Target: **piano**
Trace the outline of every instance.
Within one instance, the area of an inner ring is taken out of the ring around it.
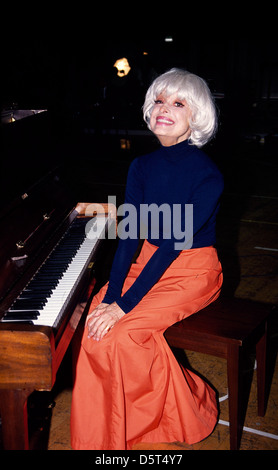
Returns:
[[[8,450],[21,450],[29,448],[27,403],[28,397],[35,391],[50,391],[54,385],[58,369],[74,335],[89,305],[87,301],[94,277],[94,268],[101,256],[107,231],[116,221],[115,211],[108,204],[77,203],[55,172],[51,172],[27,192],[20,196],[1,212],[0,219],[1,232],[0,239],[0,410],[3,447]]]

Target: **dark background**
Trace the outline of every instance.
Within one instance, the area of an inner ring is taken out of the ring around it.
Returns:
[[[13,102],[27,106],[55,107],[63,106],[69,109],[89,109],[99,98],[99,90],[113,82],[113,64],[118,58],[127,57],[132,68],[128,82],[137,80],[142,87],[143,94],[154,75],[159,74],[174,66],[185,68],[204,77],[210,84],[213,91],[225,93],[229,98],[244,99],[244,102],[273,98],[278,98],[278,74],[277,39],[232,39],[220,38],[192,39],[186,35],[162,34],[154,39],[107,39],[88,35],[82,40],[77,41],[74,34],[61,37],[56,41],[52,42],[50,37],[38,32],[34,36],[26,35],[16,38],[12,35],[6,43],[2,45],[2,78],[2,101],[6,104]],[[173,42],[165,42],[165,38],[171,36]],[[142,55],[147,52],[147,56]]]
[[[26,118],[10,124],[1,124],[1,204],[18,195],[52,168],[62,165],[70,177],[73,189],[79,187],[77,198],[105,197],[108,189],[97,193],[93,189],[111,183],[124,184],[128,163],[138,154],[150,151],[157,143],[147,132],[141,110],[147,88],[156,76],[172,67],[182,67],[205,78],[215,96],[219,112],[219,132],[217,138],[204,149],[213,156],[226,176],[226,187],[245,178],[244,162],[241,162],[241,176],[237,169],[242,144],[248,154],[261,155],[263,146],[264,158],[272,165],[277,165],[276,155],[278,130],[278,58],[277,53],[278,39],[227,39],[223,37],[200,39],[191,39],[194,35],[160,33],[149,39],[141,36],[121,38],[88,33],[80,38],[75,29],[52,40],[50,24],[47,33],[37,25],[32,33],[29,29],[18,34],[11,34],[2,45],[2,62],[1,109],[47,109],[47,113]],[[115,60],[126,56],[131,66],[131,72],[124,78],[116,77]],[[244,187],[254,186],[254,181],[248,177]],[[166,43],[165,38],[170,36],[174,41]],[[269,192],[269,181],[264,185]]]

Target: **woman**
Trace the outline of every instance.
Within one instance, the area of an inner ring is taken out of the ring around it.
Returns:
[[[133,239],[120,235],[119,245],[113,262],[109,283],[100,290],[93,300],[87,320],[76,370],[76,379],[73,392],[71,424],[73,449],[131,449],[137,442],[170,442],[179,441],[191,444],[201,441],[213,431],[217,421],[217,406],[214,391],[197,376],[182,368],[176,361],[163,336],[164,331],[171,325],[202,309],[218,297],[222,283],[222,271],[215,247],[215,220],[223,185],[222,177],[215,165],[200,149],[215,133],[217,125],[215,106],[207,85],[201,78],[180,69],[173,69],[156,79],[147,92],[144,107],[144,119],[162,144],[157,151],[136,159],[131,163],[126,186],[126,203],[136,208],[138,232],[145,226],[147,230],[143,247],[135,263],[131,264],[138,245],[138,237]],[[155,228],[149,224],[150,211],[146,216],[146,207],[171,208],[171,217],[178,207],[180,216],[162,223],[161,217],[152,218]],[[193,221],[186,211],[186,207],[193,207]],[[192,230],[186,231],[185,227],[191,224]]]

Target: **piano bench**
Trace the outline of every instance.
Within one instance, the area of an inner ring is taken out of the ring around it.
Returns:
[[[256,346],[257,372],[258,415],[264,417],[266,410],[266,364],[267,342],[267,325],[270,314],[273,310],[273,306],[252,301],[233,298],[221,298],[199,312],[168,328],[165,333],[165,337],[170,347],[198,352],[227,359],[227,369],[229,404],[230,436],[230,450],[239,450],[243,425],[240,421],[241,411],[239,406],[242,366],[240,359],[243,351],[248,346]]]

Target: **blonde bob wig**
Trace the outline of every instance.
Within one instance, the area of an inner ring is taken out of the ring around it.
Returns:
[[[200,148],[206,144],[216,133],[218,124],[216,107],[211,93],[208,86],[204,80],[198,76],[181,69],[174,68],[156,78],[147,91],[143,108],[144,119],[150,129],[149,123],[152,111],[155,101],[162,92],[168,96],[173,94],[177,94],[177,98],[186,101],[192,113],[190,124],[191,134],[189,139],[190,143]]]

